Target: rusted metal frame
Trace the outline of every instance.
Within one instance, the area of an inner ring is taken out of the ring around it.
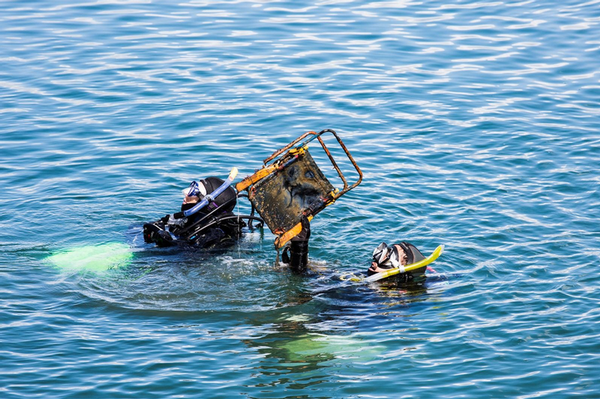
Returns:
[[[351,190],[360,184],[362,180],[363,176],[362,172],[355,161],[345,145],[334,130],[330,129],[325,129],[318,134],[317,138],[333,165],[339,176],[344,184],[344,188],[339,192],[333,196],[332,201],[334,201],[341,196],[347,192]],[[325,132],[329,132],[335,137],[339,144],[342,148],[357,172],[360,178],[353,184],[349,187],[346,179],[341,170],[334,159],[326,145],[320,136]]]
[[[309,135],[313,135],[317,136],[318,135],[314,131],[310,131],[305,133],[284,147],[280,149],[275,152],[269,157],[263,161],[264,166],[265,165],[283,153],[291,148],[296,144]],[[313,137],[311,140],[314,139]]]
[[[339,176],[343,183],[344,187],[342,190],[335,194],[331,194],[331,199],[326,202],[330,203],[333,202],[347,192],[351,190],[361,183],[363,176],[362,172],[356,162],[343,142],[333,129],[325,129],[317,133],[311,130],[305,133],[284,147],[275,152],[269,157],[262,162],[265,166],[271,161],[285,152],[289,150],[309,135],[314,136],[302,142],[301,147],[303,147],[316,138],[319,142]],[[319,137],[325,133],[331,133],[335,138],[349,159],[359,176],[358,180],[353,185],[349,186],[346,178],[333,157],[327,146],[321,137]],[[293,162],[294,155],[289,154],[293,159],[286,159],[288,154],[285,156],[275,161],[275,164],[280,163],[282,164],[277,166],[276,170],[272,171],[269,175],[274,174],[280,169],[288,165],[288,163]]]
[[[362,181],[363,176],[362,172],[345,145],[333,129],[325,129],[317,133],[311,130],[305,133],[284,147],[275,152],[263,161],[263,168],[266,168],[268,163],[285,152],[288,151],[282,158],[278,159],[270,166],[271,170],[262,178],[258,178],[256,182],[250,182],[242,185],[242,183],[248,179],[252,180],[253,175],[246,178],[235,186],[240,191],[240,188],[245,189],[257,182],[271,175],[286,166],[297,158],[297,154],[289,154],[289,150],[295,145],[308,136],[311,135],[314,136],[304,141],[298,148],[304,147],[313,140],[317,138],[320,144],[324,150],[342,181],[344,185],[343,190],[332,196],[334,201],[342,195],[354,188]],[[325,133],[331,133],[336,139],[351,162],[360,177],[355,183],[349,186],[346,179],[326,145],[320,136]]]
[[[348,187],[348,184],[346,179],[341,170],[334,159],[325,143],[324,142],[321,137],[318,137],[318,140],[323,148],[326,154],[330,160],[335,170],[336,170],[344,185],[343,191],[345,192]]]
[[[302,213],[310,219],[311,219],[319,213],[325,208],[330,205],[341,196],[361,183],[363,176],[362,172],[345,145],[334,130],[330,129],[325,129],[318,133],[311,132],[307,132],[285,148],[277,152],[265,161],[265,163],[271,160],[275,157],[291,147],[310,134],[314,136],[301,144],[304,146],[317,137],[321,145],[344,184],[343,190],[335,194],[333,192],[329,194],[328,198],[321,198],[322,202],[307,209]],[[320,136],[327,132],[333,134],[357,172],[359,176],[358,180],[350,186],[330,152],[328,148]],[[298,224],[275,239],[275,247],[280,248],[293,237],[300,233],[302,228],[301,223]]]
[[[336,139],[344,151],[359,174],[359,182],[353,185],[353,188],[360,183],[362,179],[362,173],[344,143],[333,129],[325,129],[317,133],[311,130],[305,133],[284,147],[276,151],[269,157],[263,161],[264,165],[291,148],[296,144],[309,135],[315,136],[303,142],[302,146],[306,145],[311,141],[317,138],[322,146],[325,150],[330,160],[335,164],[334,160],[320,136],[325,133],[331,133]],[[341,172],[336,168],[343,181],[345,181]]]
[[[319,135],[323,133],[324,131],[317,134],[313,131],[309,131],[300,136],[289,144],[273,153],[272,155],[263,161],[263,168],[257,171],[252,175],[245,178],[240,182],[236,184],[236,190],[239,192],[243,190],[249,190],[256,183],[272,176],[291,163],[298,159],[299,154],[295,153],[290,153],[292,147],[309,135],[313,135],[313,137],[306,140],[300,146],[295,147],[299,149],[306,146],[311,141]],[[271,165],[267,165],[268,163],[282,154],[287,151],[287,153],[280,158],[275,160]],[[263,176],[259,176],[262,172]]]

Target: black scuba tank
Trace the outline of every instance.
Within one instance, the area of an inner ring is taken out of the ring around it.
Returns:
[[[222,210],[225,212],[231,212],[235,208],[236,202],[236,192],[233,187],[229,186],[215,199],[208,206],[210,210],[214,209],[218,207],[224,206]],[[204,185],[207,194],[211,193],[221,186],[225,181],[217,177],[210,177],[201,180],[199,184]],[[202,200],[204,196],[200,195],[200,200]]]

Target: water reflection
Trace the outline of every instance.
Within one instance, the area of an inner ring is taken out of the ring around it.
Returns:
[[[275,311],[253,315],[246,319],[254,331],[267,331],[259,337],[243,340],[246,345],[263,356],[255,367],[256,373],[251,384],[246,387],[257,387],[267,390],[277,385],[284,385],[286,389],[303,389],[329,383],[340,374],[331,370],[343,369],[351,382],[369,378],[369,371],[373,366],[386,361],[400,353],[413,351],[422,344],[407,339],[399,349],[398,344],[407,330],[415,330],[419,314],[430,309],[448,280],[447,276],[435,275],[432,279],[410,284],[400,284],[390,281],[385,283],[366,285],[339,285],[339,278],[331,273],[325,277],[322,273],[304,277],[304,282],[297,276],[291,276],[303,289],[284,293],[283,302],[298,304]],[[396,322],[390,323],[390,315],[401,318],[402,328]],[[353,372],[344,369],[351,363]],[[322,286],[331,286],[330,290],[323,291]]]

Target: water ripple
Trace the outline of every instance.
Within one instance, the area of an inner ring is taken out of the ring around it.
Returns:
[[[177,3],[135,1],[39,2],[35,7],[8,0],[0,12],[0,116],[0,203],[2,299],[0,330],[5,344],[0,352],[8,397],[129,396],[289,397],[542,397],[576,395],[592,398],[597,392],[598,289],[595,266],[600,258],[597,243],[599,132],[598,1],[568,1],[551,7],[538,1],[484,1],[438,4],[408,1],[321,0],[310,3],[194,0]],[[364,172],[364,183],[314,219],[310,254],[319,273],[302,279],[274,266],[273,235],[252,233],[240,247],[209,257],[153,249],[143,243],[139,226],[179,207],[181,190],[191,179],[226,174],[235,165],[243,175],[252,173],[270,153],[307,130],[337,129]],[[364,270],[375,244],[407,239],[427,252],[444,243],[447,251],[433,267],[449,279],[411,288],[389,285],[357,286],[325,290],[338,282],[336,274]],[[43,260],[60,249],[127,241],[133,254],[130,267],[101,274],[59,271]]]

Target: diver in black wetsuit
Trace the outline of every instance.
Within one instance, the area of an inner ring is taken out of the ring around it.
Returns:
[[[204,248],[224,247],[231,245],[241,237],[243,228],[247,224],[242,220],[250,218],[258,220],[262,223],[261,219],[250,216],[236,216],[232,212],[236,204],[237,198],[236,192],[232,187],[228,187],[215,198],[210,200],[207,205],[188,217],[184,216],[183,212],[191,209],[208,195],[213,192],[225,182],[217,177],[209,177],[198,182],[193,181],[188,188],[184,190],[184,198],[180,212],[173,215],[168,215],[154,222],[144,224],[143,229],[144,240],[148,243],[154,243],[160,247],[164,247],[177,245]]]

